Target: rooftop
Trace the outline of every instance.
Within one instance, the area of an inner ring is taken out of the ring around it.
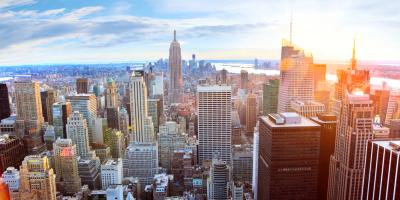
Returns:
[[[400,152],[400,140],[393,140],[387,139],[385,140],[373,140],[372,143],[376,144],[385,148],[386,149],[396,152],[399,154]]]
[[[268,116],[261,116],[260,119],[264,122],[270,126],[275,128],[286,127],[321,127],[318,124],[304,117],[299,115],[296,113],[282,113],[278,114],[271,114]]]
[[[225,85],[198,85],[197,88],[197,92],[230,92],[232,90],[231,86]]]

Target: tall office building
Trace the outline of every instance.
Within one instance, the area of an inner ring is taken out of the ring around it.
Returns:
[[[279,80],[277,79],[271,79],[273,80],[269,80],[269,82],[263,85],[263,114],[266,115],[270,114],[271,113],[275,113],[277,112],[278,104],[278,100],[279,84]]]
[[[120,130],[108,128],[104,133],[104,144],[108,145],[110,148],[110,152],[112,157],[117,159],[118,158],[122,158],[124,153],[125,147],[125,140],[124,136]]]
[[[53,145],[54,153],[54,160],[55,166],[56,180],[58,191],[60,191],[64,194],[72,195],[80,191],[81,187],[81,180],[78,173],[78,156],[76,146],[71,139],[64,139],[58,138]]]
[[[101,166],[101,175],[102,185],[102,189],[105,190],[111,185],[123,184],[122,183],[123,176],[122,159],[120,158],[116,159],[107,159]]]
[[[71,107],[73,112],[78,111],[81,113],[86,120],[87,123],[89,140],[91,142],[93,142],[94,126],[95,120],[97,116],[97,105],[96,98],[94,94],[75,94],[77,95],[67,96],[66,98],[67,102],[71,102]]]
[[[226,69],[222,69],[220,72],[220,75],[221,79],[220,77],[221,81],[221,84],[227,84],[227,75],[228,73]]]
[[[255,94],[249,94],[247,98],[246,107],[246,133],[252,135],[255,126],[257,121],[258,112],[257,111],[257,98]]]
[[[107,108],[106,111],[107,120],[107,124],[109,128],[118,129],[119,129],[120,122],[119,121],[119,108],[117,107],[113,107],[111,108]]]
[[[53,121],[52,112],[52,106],[56,101],[56,94],[54,90],[49,90],[41,92],[42,114],[43,112],[44,121],[47,122],[52,125],[53,124],[52,119]]]
[[[151,117],[155,132],[157,133],[159,129],[159,119],[160,115],[159,110],[159,104],[161,103],[159,99],[147,99],[148,112],[148,116],[150,116]]]
[[[18,135],[24,138],[24,142],[29,154],[36,154],[41,152],[45,150],[45,145],[43,139],[42,127],[44,120],[42,112],[42,108],[40,94],[40,87],[38,82],[28,81],[14,82],[15,86],[15,95],[17,107],[17,120],[16,122]]]
[[[161,95],[159,96],[164,96],[164,82],[163,73],[161,72],[157,74],[156,73],[151,85],[152,89],[152,93],[151,96],[156,96]]]
[[[337,123],[337,119],[335,115],[331,113],[321,113],[315,117],[311,117],[310,119],[321,126],[320,143],[319,159],[318,180],[318,199],[326,199],[327,189],[328,185],[329,171],[330,156],[333,155],[335,149],[336,127]]]
[[[123,106],[120,110],[119,115],[119,128],[124,135],[127,136],[129,135],[129,115],[127,111]]]
[[[257,199],[272,199],[317,199],[318,179],[318,166],[320,142],[320,131],[321,127],[317,124],[306,118],[302,117],[296,113],[283,113],[279,114],[269,114],[268,117],[264,116],[259,119],[259,158]]]
[[[203,86],[199,85],[197,88],[197,98],[198,106],[197,110],[198,116],[198,127],[199,147],[198,145],[199,159],[200,163],[207,160],[212,160],[214,154],[218,154],[220,159],[228,163],[228,165],[231,161],[231,110],[232,112],[231,103],[231,86]]]
[[[20,170],[20,185],[19,189],[20,195],[20,199],[46,200],[56,200],[56,184],[55,180],[56,176],[53,170],[50,166],[49,158],[45,156],[33,155],[31,156],[27,156],[22,163]]]
[[[372,102],[369,97],[369,94],[358,93],[358,90],[352,93],[348,93],[346,98],[342,101],[342,105],[340,117],[338,119],[335,152],[333,156],[331,156],[328,189],[328,199],[360,199],[361,197],[362,177],[364,168],[365,156],[366,152],[365,152],[367,141],[373,138],[372,124],[373,122],[373,111]]]
[[[84,93],[84,94],[88,93],[88,79],[86,78],[78,78],[76,81],[76,86],[78,95],[79,94]]]
[[[71,103],[69,102],[57,102],[52,105],[53,121],[52,119],[56,138],[60,137],[61,138],[67,138],[66,131],[66,126],[68,117],[70,116],[72,112]]]
[[[240,88],[245,90],[246,92],[248,89],[248,85],[249,81],[248,72],[245,70],[241,70],[240,73],[241,82],[240,83]]]
[[[83,159],[81,158],[78,163],[78,167],[79,175],[81,178],[82,185],[88,185],[89,189],[92,190],[97,190],[101,189],[101,180],[100,167],[100,163],[98,159]]]
[[[90,157],[89,154],[90,151],[88,133],[88,129],[86,121],[82,115],[82,114],[77,111],[74,111],[70,116],[68,119],[67,125],[66,126],[67,138],[71,139],[74,144],[76,144],[77,151],[78,155],[82,157],[82,158],[86,158]]]
[[[279,91],[278,112],[285,112],[289,111],[291,101],[295,100],[308,101],[313,100],[314,95],[313,74],[312,70],[313,64],[313,59],[312,55],[308,55],[301,49],[296,49],[291,43],[287,43],[284,41],[281,54],[280,75]]]
[[[0,83],[0,121],[3,119],[7,118],[10,116],[11,112],[9,98],[7,85],[4,83]]]
[[[366,200],[379,199],[389,200],[390,199],[400,199],[400,174],[399,176],[400,170],[399,166],[400,160],[400,140],[387,139],[385,140],[369,140],[367,144],[365,167],[363,175],[363,180],[362,195],[360,199]]]
[[[4,172],[2,175],[2,177],[4,181],[7,185],[10,193],[11,199],[18,199],[17,197],[19,197],[19,190],[18,192],[20,185],[20,173],[17,168],[12,167],[8,167]],[[14,197],[15,195],[16,197]]]
[[[107,85],[105,91],[105,100],[106,108],[117,108],[118,106],[118,98],[116,85],[114,80],[110,79],[107,80]]]
[[[158,173],[158,147],[157,143],[147,142],[132,142],[125,151],[125,155],[123,161],[123,171],[124,177],[135,177],[139,178],[141,185],[146,185],[151,184],[153,179],[154,175]]]
[[[132,133],[131,140],[138,142],[151,142],[155,140],[154,129],[149,128],[150,125],[153,126],[152,122],[151,117],[148,116],[147,103],[147,94],[146,85],[144,79],[144,71],[138,71],[134,71],[130,79],[130,83],[129,87],[130,91],[130,109],[131,117]]]
[[[335,100],[339,102],[334,109],[338,118],[335,147],[335,154],[331,156],[328,188],[327,199],[361,199],[362,176],[363,174],[366,150],[366,145],[368,140],[373,139],[374,134],[372,129],[373,119],[373,110],[372,102],[370,98],[369,71],[357,69],[355,55],[355,46],[353,49],[353,57],[351,63],[351,69],[338,71],[338,82],[335,89]]]
[[[207,199],[214,200],[223,200],[228,199],[228,190],[230,182],[230,177],[231,173],[229,165],[224,161],[217,159],[213,159],[210,171],[210,175],[207,181]]]
[[[253,196],[255,200],[257,200],[258,190],[258,170],[259,152],[259,122],[257,122],[257,126],[255,128],[253,138],[253,161],[252,184]]]
[[[182,69],[181,50],[180,45],[178,41],[176,39],[176,32],[174,29],[174,40],[171,42],[169,50],[169,93],[168,91],[169,99],[169,103],[180,103],[182,102],[183,94],[183,88],[184,86],[182,76]]]
[[[160,166],[167,169],[169,171],[171,170],[174,151],[180,149],[184,148],[186,143],[186,139],[179,131],[179,127],[177,123],[173,121],[169,121],[164,124],[160,126],[159,135],[158,133],[159,156]]]
[[[234,181],[251,183],[252,179],[253,157],[252,146],[242,145],[237,145],[233,147],[232,164],[232,177]]]

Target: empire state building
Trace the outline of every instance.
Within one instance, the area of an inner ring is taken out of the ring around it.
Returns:
[[[176,32],[174,29],[174,40],[171,42],[169,50],[169,99],[169,103],[182,103],[183,87],[182,71],[181,50],[180,45],[178,41],[176,39]]]

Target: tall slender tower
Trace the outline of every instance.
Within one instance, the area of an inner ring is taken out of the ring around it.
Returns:
[[[114,108],[118,107],[117,96],[117,91],[116,86],[114,80],[108,78],[107,85],[105,92],[105,98],[106,108]]]
[[[86,78],[78,78],[76,81],[76,85],[78,95],[79,94],[84,93],[88,93],[88,79]]]
[[[132,131],[131,140],[138,142],[152,142],[155,140],[154,131],[151,127],[153,127],[152,120],[148,115],[147,102],[147,94],[146,85],[144,79],[144,71],[140,70],[135,70],[130,79],[130,83],[129,87],[130,91],[130,107],[131,117]]]
[[[56,177],[53,170],[50,166],[49,159],[45,156],[34,155],[25,157],[20,169],[20,189],[19,187],[20,195],[20,199],[47,200],[56,200],[56,186],[55,179]]]
[[[15,82],[15,93],[17,108],[17,134],[24,137],[24,142],[29,154],[36,154],[41,152],[45,149],[45,145],[43,141],[42,126],[44,122],[42,111],[42,107],[40,93],[40,87],[38,82],[28,81],[22,81],[20,82]]]
[[[197,86],[198,118],[198,125],[199,147],[198,151],[199,153],[199,162],[201,163],[206,160],[212,161],[213,155],[219,155],[219,158],[229,164],[231,163],[231,158],[232,154],[231,149],[231,113],[232,109],[231,96],[231,87],[226,85],[220,86],[215,85],[211,86]]]
[[[169,103],[182,103],[183,88],[182,69],[181,50],[179,42],[176,39],[176,32],[174,29],[174,40],[171,42],[169,50],[169,81],[170,79],[169,86]]]
[[[80,191],[81,187],[81,180],[78,173],[78,156],[76,146],[71,139],[62,139],[58,138],[53,145],[55,161],[55,167],[57,188],[63,193],[72,195]]]
[[[255,94],[249,94],[247,98],[247,100],[246,105],[247,103],[246,110],[246,130],[247,134],[252,134],[254,131],[254,127],[256,126],[257,118],[257,98]]]
[[[43,113],[44,120],[45,122],[49,122],[49,124],[53,124],[52,119],[52,104],[55,103],[56,99],[56,94],[54,90],[49,90],[41,92],[42,114]]]

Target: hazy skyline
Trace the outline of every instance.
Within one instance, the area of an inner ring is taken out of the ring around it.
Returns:
[[[193,52],[201,59],[277,59],[280,55],[281,40],[289,37],[290,12],[293,11],[293,39],[294,43],[312,53],[315,60],[349,60],[351,56],[352,42],[355,33],[357,38],[357,57],[361,60],[399,60],[400,42],[400,24],[399,1],[358,0],[350,2],[342,0],[330,1],[305,0],[301,1],[259,1],[255,0],[243,1],[236,0],[230,1],[223,0],[219,1],[205,0],[200,1],[188,0],[184,1],[170,0],[119,1],[103,0],[81,1],[77,0],[0,0],[0,65],[95,62],[119,62],[139,60],[153,60],[159,58],[167,58],[169,45],[173,38],[173,30],[177,29],[177,38],[181,45],[183,59],[189,59]]]

